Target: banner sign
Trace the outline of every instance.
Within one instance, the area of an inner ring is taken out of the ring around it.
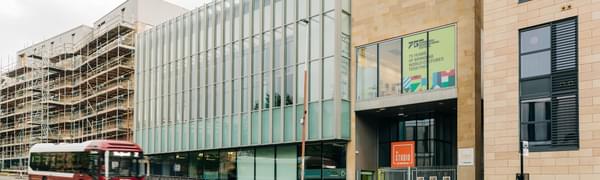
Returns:
[[[455,51],[456,53],[455,44],[455,27],[451,26],[429,32],[429,51],[428,49],[429,57],[429,66],[429,89],[445,88],[454,86],[456,81],[455,70]]]
[[[403,79],[403,92],[420,92],[426,90],[427,88],[427,32],[418,34],[403,38],[402,53],[403,51],[402,60],[402,67],[403,71],[402,75]]]
[[[416,159],[415,152],[415,142],[413,141],[399,141],[395,142],[391,142],[391,168],[402,168],[415,167],[416,162],[415,157]]]

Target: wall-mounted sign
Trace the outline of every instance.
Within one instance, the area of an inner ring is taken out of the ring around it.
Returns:
[[[427,33],[421,33],[403,38],[402,51],[403,52],[402,59],[403,92],[419,92],[427,90]]]
[[[473,166],[474,164],[474,149],[472,148],[462,148],[458,149],[458,165],[461,166]]]
[[[416,162],[415,157],[416,159],[415,152],[415,142],[413,141],[399,141],[397,142],[392,142],[391,145],[391,167],[394,168],[402,168],[415,167]]]

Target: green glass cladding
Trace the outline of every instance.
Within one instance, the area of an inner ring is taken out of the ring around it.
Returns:
[[[300,121],[302,108],[304,67],[307,66],[309,86],[307,94],[309,99],[308,134],[311,140],[349,139],[350,126],[349,93],[349,36],[350,11],[344,7],[346,0],[220,0],[208,4],[170,20],[138,35],[136,57],[137,68],[136,72],[135,141],[141,145],[147,154],[228,148],[296,142],[300,140]]]

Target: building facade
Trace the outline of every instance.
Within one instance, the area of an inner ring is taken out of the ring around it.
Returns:
[[[352,64],[352,96],[351,140],[348,146],[347,155],[353,162],[348,165],[355,173],[356,177],[350,179],[363,179],[375,175],[379,178],[388,179],[401,179],[410,176],[410,179],[447,179],[474,180],[483,178],[483,152],[482,105],[480,61],[480,36],[482,28],[482,2],[477,0],[432,1],[428,0],[395,1],[379,0],[353,0],[352,5]],[[408,153],[400,147],[411,144],[413,153]]]
[[[133,140],[133,109],[135,36],[136,32],[146,29],[157,23],[173,17],[188,10],[160,0],[143,1],[128,0],[95,22],[92,27],[82,25],[19,51],[16,64],[4,68],[1,75],[0,96],[0,170],[10,172],[27,172],[27,163],[29,148],[35,143],[72,143],[95,139]],[[162,14],[153,13],[160,9]]]
[[[485,180],[503,180],[514,179],[516,174],[520,172],[520,141],[527,141],[529,151],[524,158],[524,172],[529,174],[530,179],[600,179],[599,165],[600,156],[598,144],[600,140],[600,113],[600,65],[598,47],[598,29],[600,22],[598,16],[599,2],[580,0],[566,1],[503,0],[499,1],[485,1],[483,48],[483,57],[485,113]]]
[[[305,95],[308,100],[306,170],[306,179],[346,179],[348,174],[346,155],[347,144],[350,139],[350,71],[349,39],[350,5],[348,0],[217,0],[204,5],[179,17],[172,19],[138,35],[136,83],[135,142],[142,146],[150,162],[150,173],[154,176],[176,176],[203,179],[295,179],[299,177],[298,162],[302,129],[300,122],[303,117]],[[304,91],[304,68],[308,69],[308,90]]]
[[[407,167],[394,167],[391,162],[396,158],[391,149],[394,143],[413,143],[416,151],[412,178],[481,179],[483,175],[482,108],[480,67],[481,2],[477,0],[439,1],[420,1],[278,0],[216,0],[138,35],[136,82],[135,141],[141,144],[149,158],[151,176],[174,176],[201,179],[297,179],[300,175],[300,143],[302,135],[303,97],[308,96],[306,167],[305,175],[307,179],[357,179],[382,178],[393,179],[410,174]],[[303,87],[305,66],[308,71],[306,93]]]

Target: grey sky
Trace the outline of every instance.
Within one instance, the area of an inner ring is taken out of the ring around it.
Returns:
[[[16,56],[16,52],[28,46],[46,39],[82,24],[90,25],[96,20],[125,1],[126,0],[2,0],[0,3],[0,68],[15,62]],[[210,0],[165,0],[188,9],[192,9]]]

